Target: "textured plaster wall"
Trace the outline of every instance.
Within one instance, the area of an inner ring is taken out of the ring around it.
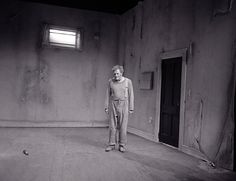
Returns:
[[[45,122],[50,121],[83,121],[87,122],[96,121],[105,121],[107,118],[103,110],[106,85],[109,77],[111,67],[117,62],[118,46],[117,42],[118,34],[118,17],[110,14],[68,8],[15,1],[11,1],[1,5],[0,16],[0,94],[0,125],[6,125],[13,121]],[[44,23],[75,28],[82,27],[84,31],[84,37],[83,50],[79,51],[64,49],[47,48],[42,46],[42,32]],[[100,34],[100,39],[94,36]]]
[[[186,85],[184,131],[183,143],[187,148],[200,152],[209,160],[223,167],[232,169],[234,123],[233,118],[233,96],[235,84],[234,56],[235,24],[235,2],[230,13],[224,12],[224,0],[217,1],[171,0],[144,0],[144,1],[120,17],[120,24],[117,16],[102,13],[29,3],[10,1],[0,7],[0,114],[0,126],[7,125],[11,122],[20,123],[26,121],[30,123],[75,121],[98,122],[107,118],[103,111],[105,90],[111,66],[116,64],[118,58],[120,63],[125,65],[125,75],[133,80],[135,95],[135,112],[128,125],[150,135],[157,134],[158,123],[157,106],[159,101],[160,73],[160,53],[189,47],[192,43],[192,53],[187,56],[187,77]],[[84,27],[84,44],[82,52],[70,50],[46,48],[41,46],[41,39],[42,27],[44,23],[54,24],[59,26]],[[139,90],[140,74],[145,71],[154,71],[154,90]],[[100,31],[100,40],[93,37]],[[215,1],[222,9],[215,8]]]
[[[137,129],[154,136],[159,130],[155,130],[155,124],[159,124],[156,112],[159,108],[156,106],[159,99],[157,88],[161,85],[159,77],[160,75],[160,53],[184,48],[188,48],[186,82],[185,109],[183,145],[178,147],[186,146],[189,150],[195,150],[200,153],[207,159],[226,168],[232,169],[233,153],[233,144],[234,122],[232,109],[235,77],[234,70],[234,58],[235,22],[235,4],[233,4],[230,13],[225,10],[227,1],[209,1],[169,0],[165,1],[161,0],[144,0],[134,8],[122,15],[120,19],[121,23],[120,30],[119,59],[120,63],[125,65],[126,75],[133,80],[135,91],[135,104],[136,110],[129,123],[129,126]],[[154,71],[154,90],[139,90],[140,73],[145,71]]]

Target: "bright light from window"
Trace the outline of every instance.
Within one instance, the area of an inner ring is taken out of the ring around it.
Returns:
[[[81,49],[81,31],[72,29],[73,30],[68,29],[64,29],[56,27],[57,28],[51,27],[50,27],[46,29],[46,36],[45,41],[47,45],[63,47],[72,48]]]
[[[54,32],[50,32],[52,31],[50,30],[49,38],[49,42],[51,43],[60,44],[65,44],[73,46],[75,46],[75,44],[76,36],[72,34],[69,34],[70,32],[67,34],[58,33]]]
[[[50,33],[64,34],[71,35],[76,35],[76,32],[74,31],[68,31],[53,29],[48,30],[50,31]]]

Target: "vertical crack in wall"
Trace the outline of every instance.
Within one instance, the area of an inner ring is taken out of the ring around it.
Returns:
[[[201,133],[202,127],[202,123],[204,115],[203,116],[204,101],[201,97],[199,104],[199,110],[198,108],[199,112],[199,118],[195,121],[194,122],[194,139],[197,144],[195,147],[197,147],[197,148],[204,156],[205,157],[204,160],[207,164],[213,168],[215,167],[215,163],[211,160],[207,153],[206,153],[202,147],[201,143],[201,139],[202,131]]]
[[[234,124],[234,106],[235,86],[235,81],[236,83],[235,76],[235,62],[232,67],[234,67],[232,69],[231,78],[228,85],[228,96],[227,100],[228,104],[227,111],[224,118],[223,122],[224,122],[221,133],[219,137],[216,154],[215,153],[214,161],[219,165],[220,165],[225,168],[229,168],[233,169],[233,151],[234,153],[233,146],[233,141],[234,129],[235,125]]]
[[[132,31],[134,32],[136,24],[136,17],[134,13],[132,20]]]
[[[199,150],[200,150],[201,134],[202,125],[203,115],[203,109],[204,103],[202,98],[199,103],[199,117],[196,122],[195,120],[194,122],[194,126],[195,130],[194,139],[197,141],[198,145],[197,145]]]
[[[215,155],[211,159],[202,147],[201,142],[201,133],[203,116],[203,109],[204,103],[202,99],[200,100],[199,115],[199,119],[194,122],[198,121],[197,122],[196,125],[194,129],[194,138],[196,142],[198,147],[197,148],[205,157],[204,161],[206,161],[211,167],[215,167],[215,165],[220,165],[221,167],[228,168],[233,168],[233,148],[234,118],[234,104],[235,82],[235,65],[232,66],[231,78],[228,85],[227,109],[226,110],[225,116],[222,121],[223,123],[222,129],[219,136],[216,147],[216,151]]]
[[[139,60],[139,68],[138,66],[139,70],[138,68],[139,73],[138,76],[139,74],[138,78],[139,76],[138,83],[140,84],[141,79],[142,65],[142,59],[140,55]]]
[[[143,2],[139,2],[139,3],[141,7],[141,20],[140,33],[140,39],[143,39],[143,28],[144,14],[144,7]]]

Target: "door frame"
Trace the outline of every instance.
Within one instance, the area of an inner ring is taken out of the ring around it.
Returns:
[[[163,52],[160,55],[157,65],[157,87],[156,106],[156,117],[154,131],[154,137],[155,141],[159,142],[160,122],[160,116],[161,96],[161,83],[162,77],[161,62],[166,59],[178,58],[181,57],[182,59],[182,63],[181,82],[181,86],[180,105],[180,109],[179,128],[179,136],[178,149],[181,149],[183,144],[184,132],[185,112],[185,104],[186,86],[186,82],[187,62],[187,48],[183,48],[185,49],[180,49],[171,51]],[[170,145],[169,145],[169,146],[173,147]]]

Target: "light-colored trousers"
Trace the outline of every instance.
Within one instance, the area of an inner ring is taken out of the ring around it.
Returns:
[[[111,103],[110,115],[109,132],[109,145],[114,145],[118,143],[120,145],[124,146],[127,142],[127,133],[128,115],[128,100],[112,100]]]

